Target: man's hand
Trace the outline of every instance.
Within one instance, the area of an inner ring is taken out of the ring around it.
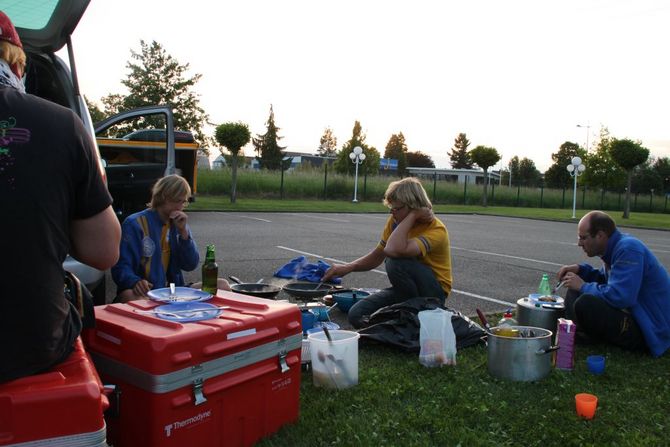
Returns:
[[[146,296],[148,292],[148,291],[152,290],[153,286],[153,284],[152,284],[146,280],[142,279],[141,279],[134,285],[133,290],[134,294],[137,296]]]
[[[565,265],[560,268],[557,274],[558,281],[562,281],[566,278],[564,278],[568,272],[572,273],[577,274],[579,270],[579,266],[576,264],[572,264],[574,265]]]
[[[188,231],[186,227],[188,218],[187,214],[182,211],[176,210],[171,213],[169,217],[170,220],[173,224],[179,233],[182,239],[188,239]]]
[[[575,272],[569,271],[563,277],[562,281],[564,282],[564,286],[572,290],[580,291],[582,286],[584,283],[583,279],[576,274]]]

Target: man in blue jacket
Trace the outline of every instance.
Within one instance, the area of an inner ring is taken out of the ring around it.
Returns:
[[[578,244],[589,257],[599,256],[603,261],[603,268],[597,269],[586,263],[563,266],[558,272],[558,277],[569,288],[566,298],[566,317],[576,322],[578,332],[596,340],[607,342],[629,350],[649,351],[654,357],[662,356],[670,347],[670,278],[665,268],[642,242],[628,234],[621,233],[610,216],[600,211],[591,211],[582,218],[578,225]]]

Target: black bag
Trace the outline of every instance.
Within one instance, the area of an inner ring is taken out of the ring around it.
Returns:
[[[452,323],[456,339],[457,350],[482,342],[482,337],[486,334],[482,327],[459,312],[443,306],[438,299],[430,297],[416,297],[393,305],[384,307],[378,310],[369,317],[369,326],[358,331],[361,336],[361,340],[370,340],[393,345],[410,352],[420,352],[420,323],[418,317],[420,311],[438,308],[448,310],[453,313]]]
[[[94,304],[92,295],[86,286],[72,273],[65,271],[64,278],[64,291],[66,299],[72,304],[77,311],[82,322],[82,328],[91,328],[95,327],[95,323]]]

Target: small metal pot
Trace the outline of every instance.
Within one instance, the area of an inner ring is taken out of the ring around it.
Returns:
[[[521,337],[508,337],[495,335],[495,327],[488,336],[487,361],[489,373],[496,378],[514,381],[537,381],[543,379],[551,372],[552,364],[552,357],[550,353],[559,348],[551,345],[552,332],[543,328],[524,326],[512,326],[519,330]]]
[[[517,308],[516,319],[519,325],[538,327],[546,329],[555,332],[557,328],[557,324],[558,318],[564,317],[565,309],[562,297],[556,297],[556,302],[543,302],[535,299],[534,294],[529,297],[522,298],[517,301]]]

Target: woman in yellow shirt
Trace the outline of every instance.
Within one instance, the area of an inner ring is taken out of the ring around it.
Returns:
[[[366,327],[370,314],[383,307],[402,302],[415,297],[436,297],[443,303],[452,289],[452,276],[450,246],[448,232],[444,224],[434,216],[431,203],[424,188],[418,180],[410,177],[391,183],[386,190],[383,201],[390,210],[390,215],[383,230],[379,243],[367,254],[347,264],[335,264],[324,275],[323,280],[327,281],[332,277],[343,276],[355,271],[368,271],[377,267],[384,261],[391,287],[370,295],[352,306],[348,314],[349,322],[356,328]]]

